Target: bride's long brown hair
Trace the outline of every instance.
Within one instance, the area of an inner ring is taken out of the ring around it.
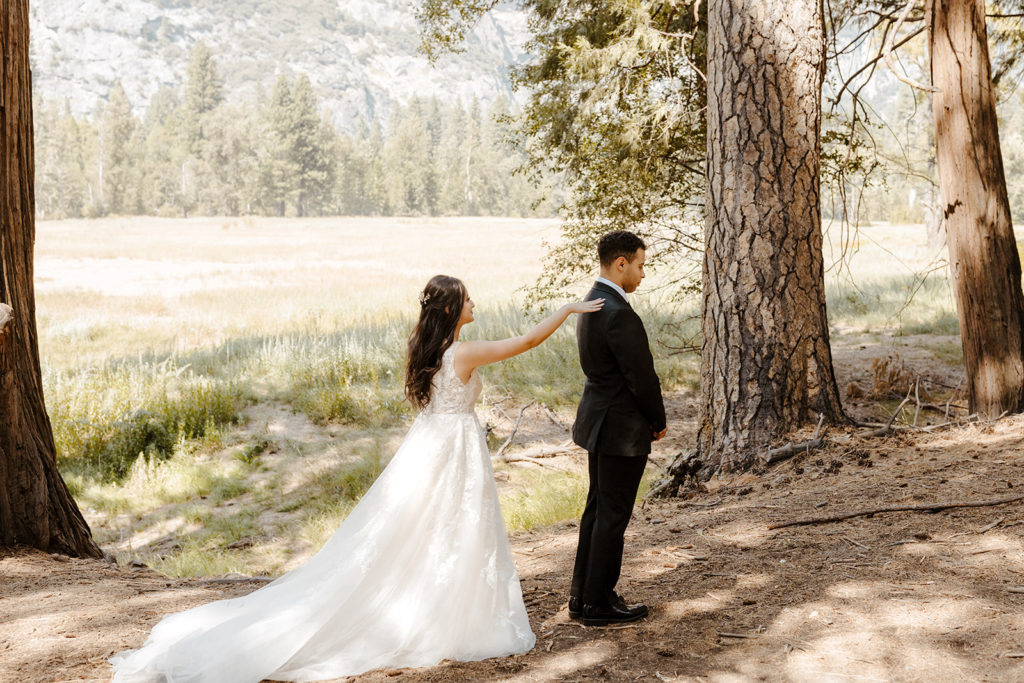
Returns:
[[[405,388],[405,395],[415,407],[422,408],[429,402],[432,380],[440,368],[444,352],[451,346],[467,295],[466,286],[459,279],[444,275],[436,275],[428,282],[419,298],[421,309],[417,324],[410,336],[408,346]]]

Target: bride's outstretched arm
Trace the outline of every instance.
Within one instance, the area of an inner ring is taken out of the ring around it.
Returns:
[[[566,304],[522,335],[502,340],[492,341],[469,341],[459,344],[455,351],[454,361],[456,373],[462,378],[467,377],[475,368],[510,358],[537,346],[545,340],[573,313],[581,314],[599,311],[604,303],[604,298]]]

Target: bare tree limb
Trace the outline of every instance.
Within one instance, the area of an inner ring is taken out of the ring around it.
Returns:
[[[521,408],[512,430],[509,436],[499,449],[497,452],[495,457],[501,457],[514,438],[516,434],[526,409],[536,403],[536,399],[535,398]]]
[[[578,454],[585,452],[581,448],[571,443],[554,447],[543,446],[522,451],[517,452],[512,456],[504,456],[494,455],[491,459],[509,461],[508,458],[513,457],[536,458],[549,458],[563,455]]]
[[[894,430],[893,423],[902,410],[905,405],[909,402],[912,389],[908,389],[907,394],[885,425],[880,428],[866,434],[860,435],[865,437],[874,436],[882,436]]]
[[[892,73],[902,82],[914,88],[930,92],[939,92],[940,90],[932,85],[919,83],[900,73],[896,65],[894,57],[894,40],[902,25],[906,20],[916,1],[917,0],[908,0],[907,4],[904,9],[888,37],[884,51],[884,59],[885,63]]]
[[[509,463],[524,462],[534,464],[543,467],[551,468],[564,473],[571,473],[569,470],[533,457],[524,457],[517,455],[505,457],[504,462]]]
[[[544,404],[541,404],[541,407],[551,422],[565,431],[569,431],[569,427],[568,427],[558,419],[548,406]]]

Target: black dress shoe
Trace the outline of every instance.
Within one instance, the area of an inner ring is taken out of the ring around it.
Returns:
[[[627,605],[620,597],[616,596],[616,600],[612,604],[604,605],[583,605],[583,624],[589,626],[601,626],[610,624],[625,623],[636,621],[647,616],[649,611],[645,604]]]
[[[579,597],[571,596],[568,601],[568,614],[571,619],[579,619],[583,616],[581,600]]]

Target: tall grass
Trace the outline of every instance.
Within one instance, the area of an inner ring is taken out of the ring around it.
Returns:
[[[167,359],[161,363],[127,362],[75,371],[49,371],[44,374],[44,389],[57,447],[59,462],[63,470],[104,480],[123,479],[139,456],[151,459],[168,459],[177,445],[201,439],[238,420],[238,411],[243,399],[239,385],[231,380],[197,374],[186,365],[178,365]]]
[[[138,457],[167,458],[177,445],[200,438],[240,419],[240,410],[248,402],[263,398],[285,401],[320,425],[331,422],[364,427],[394,427],[412,412],[403,395],[404,350],[413,319],[407,315],[388,315],[353,321],[344,327],[328,333],[312,329],[276,335],[251,335],[229,339],[219,344],[180,353],[149,353],[108,362],[102,366],[46,372],[44,382],[62,466],[106,480],[122,479]],[[583,383],[572,324],[568,322],[545,343],[521,356],[482,369],[486,381],[520,398],[532,398],[551,405],[569,404],[577,399]],[[465,329],[465,339],[499,339],[524,333],[532,324],[517,307],[510,304],[482,313],[479,322]],[[666,386],[695,381],[695,357],[661,351],[657,356],[658,369]],[[653,324],[663,326],[677,322],[671,315],[647,313]]]
[[[867,279],[854,283],[847,280],[830,282],[826,289],[829,318],[833,323],[849,331],[873,333],[891,331],[898,335],[921,334],[959,335],[959,328],[955,305],[948,280],[943,273],[929,275],[907,275]]]
[[[581,474],[541,471],[528,469],[514,471],[514,481],[518,490],[500,496],[500,501],[506,526],[510,530],[527,530],[569,520],[579,520],[585,506],[588,487],[588,480]],[[636,499],[638,503],[646,496],[650,481],[658,475],[652,468],[648,468],[642,477]]]

